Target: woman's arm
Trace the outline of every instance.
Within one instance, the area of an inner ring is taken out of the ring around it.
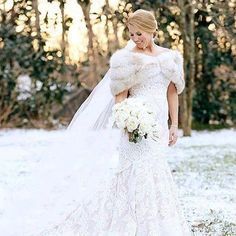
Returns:
[[[122,102],[126,97],[127,99],[128,94],[128,90],[124,90],[124,91],[120,93],[115,96],[115,103],[117,103]]]
[[[175,144],[177,140],[178,134],[178,108],[179,104],[177,91],[175,86],[173,82],[171,82],[168,87],[167,94],[168,104],[170,117],[171,119],[171,124],[169,132],[169,146],[171,146]]]

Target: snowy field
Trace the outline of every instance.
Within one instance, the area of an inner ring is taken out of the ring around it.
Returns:
[[[193,132],[192,137],[180,137],[177,145],[170,149],[171,154],[168,160],[175,180],[179,189],[179,196],[187,219],[196,235],[227,236],[236,235],[236,130],[230,130]],[[22,191],[26,182],[30,182],[31,177],[37,169],[38,164],[44,157],[41,155],[47,147],[51,145],[51,140],[61,134],[62,131],[26,130],[15,129],[13,130],[0,130],[0,236],[27,236],[25,229],[34,225],[39,231],[59,219],[62,219],[72,208],[72,202],[68,202],[68,204],[61,207],[61,191],[54,191],[49,194],[52,200],[51,204],[45,205],[43,209],[39,206],[40,211],[35,213],[34,217],[27,222],[27,227],[21,224],[23,218],[28,214],[29,202],[30,197],[26,193]],[[24,204],[15,206],[14,202],[16,198]],[[49,211],[51,213],[49,218],[45,217]],[[66,191],[66,184],[63,189]],[[38,199],[40,202],[40,195]]]

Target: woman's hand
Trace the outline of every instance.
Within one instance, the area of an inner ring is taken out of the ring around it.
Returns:
[[[171,146],[175,144],[177,140],[178,136],[178,127],[173,125],[173,127],[171,124],[169,131],[169,144],[167,145]]]
[[[115,96],[115,103],[117,103],[121,102],[128,97],[128,90],[124,90],[124,91],[120,93]]]

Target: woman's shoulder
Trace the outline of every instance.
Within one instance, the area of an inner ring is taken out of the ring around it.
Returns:
[[[160,63],[165,67],[171,67],[171,65],[176,64],[182,64],[183,62],[183,56],[181,52],[179,50],[175,49],[164,48],[163,52],[161,53],[163,53],[163,57],[161,58]]]
[[[178,61],[179,60],[183,60],[183,54],[177,49],[168,49],[172,51],[171,52],[173,53],[173,58],[176,62],[176,59]]]
[[[163,56],[161,57],[159,57],[159,63],[161,70],[166,76],[166,77],[170,78],[173,74],[178,73],[183,70],[183,56],[181,52],[179,50],[175,49],[168,49],[167,53],[163,54]]]
[[[127,49],[126,51],[123,47],[122,49],[118,49],[111,55],[110,60],[110,66],[118,66],[122,63],[123,59],[127,58],[128,54],[127,56]]]
[[[122,49],[117,49],[112,55],[110,58],[109,62],[111,67],[129,66],[135,65],[134,66],[142,63],[141,59],[138,57],[133,53],[129,50],[125,48],[120,48]]]

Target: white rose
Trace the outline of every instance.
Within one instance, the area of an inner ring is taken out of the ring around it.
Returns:
[[[126,122],[126,126],[129,132],[132,132],[133,131],[138,127],[139,123],[137,118],[133,117],[129,117],[127,121]]]
[[[126,112],[122,111],[123,112],[120,112],[116,115],[118,115],[117,118],[118,119],[124,122],[128,119],[129,116],[128,115]]]
[[[117,103],[112,107],[112,111],[117,111],[121,109],[122,105],[121,103]]]
[[[146,113],[141,113],[139,117],[139,119],[141,122],[142,123],[147,123],[151,124],[155,123],[155,117]]]
[[[117,127],[120,129],[124,129],[126,126],[126,124],[124,120],[121,120],[117,119],[116,122]]]
[[[136,112],[136,116],[139,121],[141,122],[142,120],[143,112],[139,110],[139,111]]]
[[[137,118],[138,118],[139,114],[139,113],[143,112],[141,110],[136,107],[134,107],[130,112],[131,115]]]
[[[146,134],[150,134],[152,131],[152,126],[150,124],[146,123],[141,123],[139,127],[139,129],[140,133],[144,134],[148,133]]]

